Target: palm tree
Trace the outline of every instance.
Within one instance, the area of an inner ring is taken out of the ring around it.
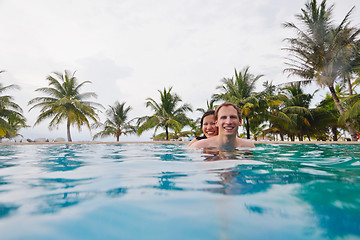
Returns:
[[[195,119],[190,119],[188,126],[191,128],[190,133],[189,135],[192,136],[200,136],[202,133],[202,129],[200,125],[201,118],[196,118],[198,119],[193,120]]]
[[[255,76],[248,71],[250,67],[246,66],[239,74],[235,68],[235,78],[224,78],[222,81],[223,85],[218,86],[217,89],[223,91],[219,94],[214,94],[212,99],[218,100],[222,100],[234,103],[236,105],[241,109],[242,113],[242,117],[245,118],[246,130],[247,134],[247,138],[250,139],[250,125],[249,118],[250,114],[254,108],[258,104],[258,100],[255,94],[255,83],[264,75],[259,75]]]
[[[269,128],[262,130],[263,134],[268,133],[274,134],[274,139],[277,134],[279,134],[282,141],[284,140],[284,135],[289,133],[289,127],[291,124],[292,120],[284,113],[280,109],[284,107],[284,103],[289,99],[286,96],[279,92],[279,86],[272,85],[272,82],[265,81],[263,84],[264,90],[257,95],[259,102],[259,106],[256,110],[256,114],[252,114],[257,118],[259,125],[264,122],[268,122]]]
[[[146,107],[150,107],[155,113],[151,116],[145,116],[138,119],[138,125],[139,127],[137,131],[138,135],[140,135],[145,131],[150,129],[155,128],[154,137],[159,127],[165,129],[166,140],[169,140],[169,129],[174,129],[177,133],[184,125],[188,124],[189,119],[183,114],[186,112],[192,110],[189,104],[184,104],[178,108],[177,105],[183,100],[176,94],[171,94],[172,87],[170,87],[169,90],[163,89],[163,91],[157,90],[160,94],[160,101],[158,104],[153,98],[147,98]]]
[[[279,111],[280,107],[284,103],[285,99],[287,99],[285,95],[278,93],[279,87],[272,84],[274,83],[266,81],[265,81],[263,84],[264,90],[255,95],[257,96],[258,101],[258,105],[255,110],[255,114],[252,114],[252,121],[258,121],[260,126],[260,124],[269,120],[269,116],[273,114],[277,111]]]
[[[310,122],[312,118],[311,110],[310,112],[309,107],[314,94],[305,94],[302,89],[299,82],[294,82],[287,86],[283,88],[284,95],[288,97],[285,101],[285,106],[280,110],[292,119],[291,123],[289,130],[292,140],[294,140],[294,136],[297,135],[299,140],[303,141],[304,134],[310,129]]]
[[[106,112],[107,117],[108,117],[104,124],[99,125],[104,129],[98,133],[94,135],[93,139],[95,139],[99,137],[104,137],[112,135],[116,137],[116,141],[119,142],[119,139],[122,134],[126,135],[136,133],[135,129],[132,125],[131,127],[130,121],[127,121],[128,117],[128,112],[133,108],[129,107],[131,106],[125,107],[126,102],[120,103],[117,101],[114,106],[109,106],[109,108]]]
[[[22,108],[17,104],[13,101],[13,97],[6,95],[2,95],[5,91],[13,89],[19,89],[19,85],[12,84],[7,86],[3,86],[0,82],[0,138],[4,137],[11,138],[19,135],[18,132],[21,128],[27,127],[25,118],[22,114]],[[0,71],[0,73],[2,72],[4,71]]]
[[[82,125],[86,125],[91,131],[88,117],[96,123],[98,123],[98,114],[96,113],[97,107],[103,107],[99,104],[85,99],[98,96],[93,92],[89,92],[81,93],[80,90],[86,83],[91,83],[90,81],[86,81],[79,83],[77,78],[75,76],[75,71],[72,75],[69,71],[65,70],[64,74],[57,72],[53,72],[54,77],[50,75],[46,78],[49,82],[49,87],[38,88],[35,91],[47,94],[49,96],[43,97],[36,97],[29,101],[28,105],[33,105],[30,110],[37,107],[41,108],[40,113],[34,125],[36,125],[48,118],[52,118],[49,124],[49,128],[50,130],[56,127],[64,121],[66,121],[67,133],[67,138],[70,143],[72,140],[70,130],[70,126],[77,126],[80,132]]]
[[[344,113],[343,107],[340,103],[334,88],[335,81],[342,76],[342,65],[345,59],[352,55],[351,53],[356,50],[356,38],[360,33],[359,29],[349,27],[349,18],[354,8],[349,11],[338,27],[332,26],[332,13],[333,5],[327,8],[325,0],[318,6],[316,0],[312,0],[305,4],[305,9],[302,9],[302,13],[295,16],[307,27],[303,30],[292,23],[285,23],[284,27],[292,29],[296,31],[298,36],[297,38],[289,38],[285,39],[290,45],[287,49],[290,53],[290,58],[288,58],[288,67],[284,70],[292,75],[296,75],[305,79],[304,82],[308,82],[315,79],[319,85],[328,87],[337,108],[340,114]],[[353,141],[357,140],[356,132],[348,121],[347,126]]]

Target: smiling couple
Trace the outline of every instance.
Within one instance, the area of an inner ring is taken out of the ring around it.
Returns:
[[[239,138],[237,135],[238,129],[241,125],[241,112],[237,106],[229,102],[225,102],[216,109],[214,118],[211,123],[211,116],[209,115],[203,119],[202,128],[206,137],[208,138],[194,142],[189,146],[196,148],[224,148],[224,149],[240,147],[256,147],[251,141]]]

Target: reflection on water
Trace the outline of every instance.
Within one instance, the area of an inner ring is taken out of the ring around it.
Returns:
[[[11,213],[19,208],[19,206],[11,204],[8,204],[0,203],[0,219],[6,217],[8,217]]]
[[[61,193],[57,194],[41,196],[40,199],[40,203],[37,207],[34,213],[35,214],[42,214],[55,213],[64,209],[65,208],[73,206],[78,204],[83,201],[87,200],[91,198],[91,195],[87,194],[88,193],[72,192],[64,192],[66,193]]]
[[[252,151],[247,149],[243,150],[242,149],[226,150],[221,150],[214,148],[207,148],[202,150],[202,156],[204,159],[204,161],[209,161],[228,160],[243,159],[247,157],[251,158],[253,155]]]
[[[84,165],[84,162],[80,160],[79,152],[80,153],[85,149],[80,145],[65,145],[60,148],[60,150],[58,146],[50,146],[45,149],[41,149],[39,152],[41,158],[40,163],[43,167],[48,169],[48,170],[53,172],[58,171],[71,171]]]
[[[0,149],[0,169],[3,168],[7,168],[11,167],[16,166],[16,161],[17,157],[16,155],[17,153],[12,146],[5,146],[1,148]]]
[[[317,222],[322,228],[327,229],[327,236],[332,239],[338,236],[342,236],[350,234],[360,236],[360,209],[359,205],[360,201],[360,191],[359,187],[349,186],[344,185],[336,181],[313,181],[303,186],[303,187],[298,193],[298,197],[310,204],[317,217]]]
[[[156,188],[166,190],[177,190],[181,191],[185,190],[185,189],[181,187],[177,187],[175,181],[179,178],[184,178],[188,176],[185,174],[181,174],[170,172],[162,172],[158,178],[159,185],[155,185],[154,188]]]
[[[213,150],[207,150],[203,152],[205,161],[235,159],[244,160],[248,158],[261,160],[265,163],[272,163],[265,165],[241,164],[218,173],[221,180],[207,183],[214,184],[219,188],[209,188],[208,191],[224,194],[253,194],[266,191],[274,185],[301,184],[301,186],[295,195],[300,199],[310,205],[319,225],[323,228],[327,230],[325,235],[331,239],[338,237],[351,236],[360,236],[360,202],[359,169],[353,167],[354,163],[360,161],[359,146],[350,146],[350,149],[337,146],[330,147],[326,145],[321,148],[317,145],[305,146],[310,150],[304,152],[304,146],[292,146],[286,146],[282,149],[278,146],[279,150],[276,155],[272,152],[267,151],[271,148],[258,149],[252,153],[236,150],[229,153]],[[246,208],[250,211],[261,215],[268,214],[267,209],[260,206],[246,205]]]
[[[88,179],[74,179],[56,178],[42,178],[44,179],[39,179],[37,183],[31,184],[31,187],[35,188],[36,187],[37,187],[43,188],[48,190],[67,189],[74,188],[82,184],[87,184],[92,180],[94,180],[90,178]]]
[[[101,219],[111,219],[107,226],[103,226],[99,231],[103,231],[127,225],[121,231],[126,232],[133,228],[128,224],[137,224],[146,218],[148,212],[154,215],[147,229],[142,229],[144,234],[160,229],[182,229],[178,238],[183,239],[192,236],[205,239],[238,239],[241,235],[245,238],[262,238],[270,235],[277,239],[318,239],[360,237],[360,145],[259,145],[254,149],[238,149],[230,151],[220,151],[213,149],[199,150],[189,149],[185,145],[169,144],[119,144],[117,145],[50,145],[28,146],[0,146],[0,230],[7,236],[17,238],[26,236],[11,230],[17,227],[11,221],[20,222],[25,219],[29,218],[40,226],[47,226],[46,216],[54,216],[52,224],[62,222],[59,226],[52,228],[64,232],[70,225],[95,222],[97,218],[88,216],[92,214],[96,216],[106,213]],[[79,219],[76,223],[63,220],[63,212],[69,213],[76,212]],[[82,226],[82,230],[90,232],[94,226]],[[78,237],[85,236],[83,232],[77,232]],[[191,235],[186,236],[187,229],[191,229]],[[32,232],[35,236],[47,236]],[[159,238],[167,239],[166,234]],[[7,228],[1,227],[3,222]],[[259,223],[262,230],[258,231]],[[126,215],[126,224],[123,219]],[[118,235],[109,235],[113,238]]]
[[[126,194],[127,193],[127,189],[125,188],[116,188],[114,189],[108,190],[106,193],[107,196],[113,198],[121,197],[122,196]]]

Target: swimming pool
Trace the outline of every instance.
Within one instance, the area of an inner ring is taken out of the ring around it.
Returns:
[[[260,144],[254,149],[246,149],[229,152],[204,152],[188,148],[185,144],[125,144],[22,145],[0,146],[0,239],[360,239],[360,145],[315,145]]]

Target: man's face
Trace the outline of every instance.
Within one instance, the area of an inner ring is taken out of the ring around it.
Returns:
[[[238,127],[241,126],[241,119],[238,117],[236,109],[232,106],[222,106],[218,112],[218,118],[216,122],[217,125],[219,129],[219,135],[223,134],[224,135],[236,135],[238,130]]]

